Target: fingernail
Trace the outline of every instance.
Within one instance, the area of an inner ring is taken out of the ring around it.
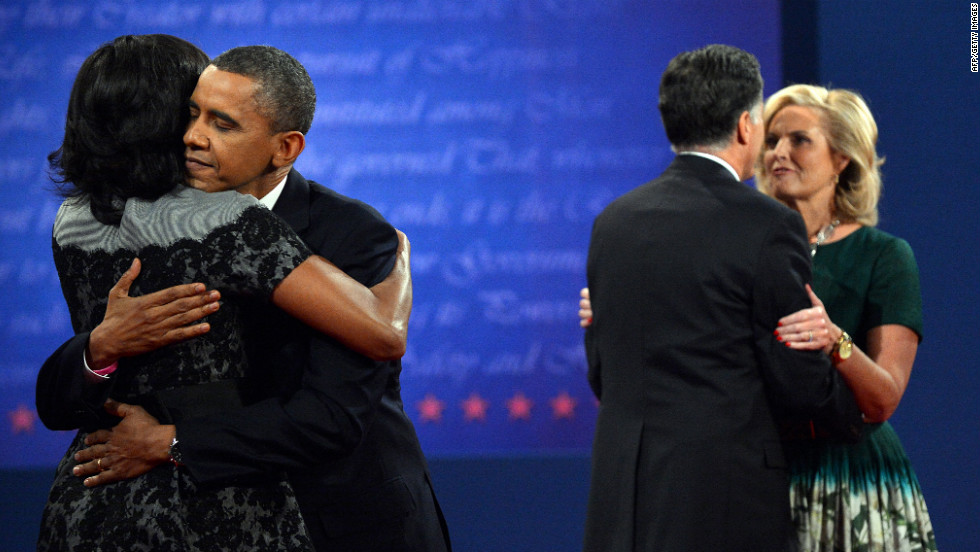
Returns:
[[[781,321],[780,323],[779,321],[777,324],[778,327],[781,327],[782,325]]]
[[[73,468],[73,474],[77,476],[78,475],[80,474],[80,467],[77,466]]]

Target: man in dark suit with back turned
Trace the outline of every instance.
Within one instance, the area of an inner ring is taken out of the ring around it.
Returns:
[[[585,537],[585,551],[762,552],[793,550],[786,468],[775,418],[783,414],[799,414],[828,423],[841,437],[855,439],[862,419],[850,392],[823,353],[790,350],[772,335],[780,317],[810,305],[803,285],[810,280],[810,264],[801,216],[740,182],[751,177],[762,142],[762,80],[755,57],[734,47],[715,45],[675,56],[661,78],[659,105],[666,134],[678,156],[661,176],[613,201],[595,220],[588,258],[588,280],[594,319],[586,334],[590,384],[600,400]]]
[[[424,552],[450,550],[448,533],[413,425],[404,412],[400,396],[400,362],[376,362],[357,354],[270,307],[248,346],[255,383],[278,394],[244,407],[161,425],[141,407],[121,404],[110,409],[124,419],[111,431],[94,432],[89,438],[90,447],[79,453],[76,473],[92,486],[139,475],[166,461],[176,461],[202,485],[232,477],[261,477],[263,472],[287,470],[317,550]],[[378,284],[392,269],[398,242],[394,229],[372,208],[304,179],[291,165],[303,149],[315,106],[315,91],[306,71],[289,54],[268,46],[237,47],[214,59],[202,75],[190,100],[191,122],[184,137],[190,185],[209,192],[233,189],[254,195],[285,219],[314,252],[328,259],[366,286]],[[78,335],[47,360],[38,379],[38,412],[56,424],[58,406],[50,404],[66,381],[89,387],[73,396],[86,397],[94,416],[108,395],[111,379],[76,375],[90,369],[81,362],[87,345],[90,360],[104,355],[91,349],[106,341]],[[137,322],[117,316],[116,335],[140,331]],[[205,298],[185,296],[182,311],[208,302]],[[197,332],[192,330],[171,338],[149,335],[142,343],[184,338]],[[204,306],[191,315],[204,313]]]

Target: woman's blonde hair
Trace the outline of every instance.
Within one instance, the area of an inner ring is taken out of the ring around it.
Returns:
[[[823,87],[808,85],[792,85],[781,90],[770,97],[766,102],[763,116],[764,128],[768,129],[772,119],[778,111],[788,106],[799,106],[812,108],[821,113],[826,127],[830,149],[846,156],[851,160],[839,176],[835,192],[836,216],[843,221],[853,221],[868,226],[875,226],[878,221],[877,205],[881,194],[882,185],[879,167],[885,161],[876,152],[878,132],[876,123],[864,100],[858,93],[843,89],[829,90]],[[759,189],[768,195],[773,195],[766,167],[762,161],[764,152],[760,152],[757,180]]]

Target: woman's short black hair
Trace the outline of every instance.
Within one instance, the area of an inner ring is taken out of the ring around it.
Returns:
[[[200,74],[209,62],[208,56],[193,44],[171,35],[151,34],[121,36],[99,48],[84,61],[75,80],[69,101],[63,141],[59,149],[48,156],[55,182],[62,184],[61,193],[67,197],[87,197],[90,201],[92,213],[101,223],[118,224],[125,199],[132,197],[155,199],[184,181],[184,148],[182,139],[188,120],[187,103]]]

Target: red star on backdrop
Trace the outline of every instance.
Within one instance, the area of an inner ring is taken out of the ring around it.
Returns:
[[[549,401],[553,411],[554,418],[559,419],[570,419],[574,417],[574,411],[577,401],[566,392],[564,390],[563,392]]]
[[[34,431],[34,423],[36,418],[35,413],[24,405],[20,404],[15,410],[8,412],[8,417],[10,421],[12,433],[16,434],[25,432],[29,433]]]
[[[478,420],[482,422],[486,420],[486,413],[490,403],[474,392],[468,398],[460,403],[464,413],[464,420],[469,421]]]
[[[417,405],[420,415],[421,422],[441,422],[442,413],[445,407],[445,403],[431,394],[427,394],[424,399],[418,402]]]
[[[533,401],[526,397],[522,392],[519,392],[506,401],[509,417],[512,420],[522,419],[529,420],[531,409],[533,405]]]

